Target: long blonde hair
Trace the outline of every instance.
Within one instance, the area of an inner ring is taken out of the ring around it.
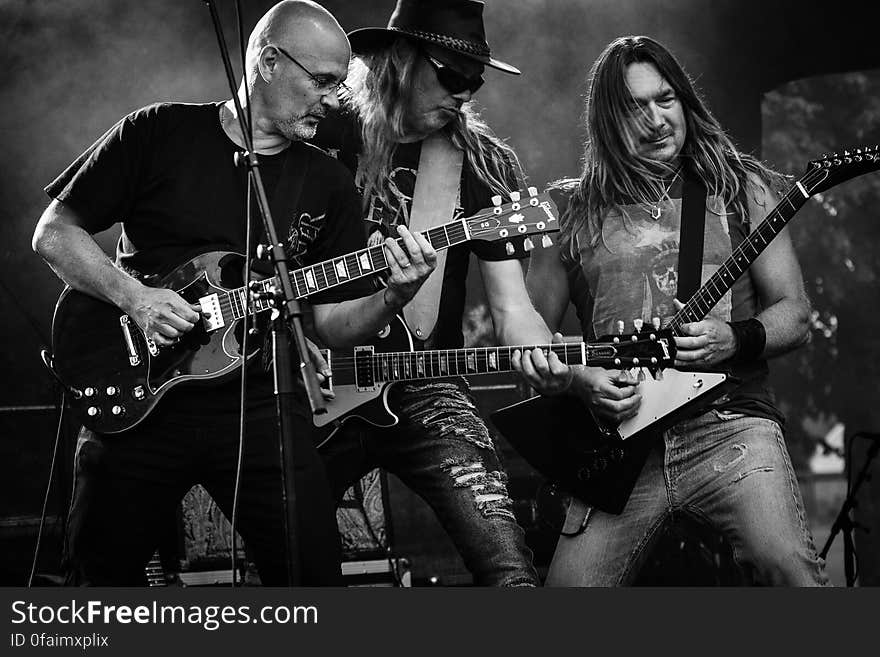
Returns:
[[[581,178],[557,181],[556,186],[571,192],[570,202],[562,219],[561,244],[576,261],[578,248],[576,236],[586,227],[591,247],[595,246],[601,237],[603,220],[609,214],[630,203],[653,203],[664,194],[665,179],[674,171],[670,165],[647,159],[638,153],[637,146],[643,130],[647,129],[638,119],[634,122],[629,116],[633,98],[626,84],[627,68],[634,63],[651,63],[673,89],[682,107],[686,123],[686,138],[680,154],[684,166],[703,181],[710,196],[717,196],[724,204],[745,219],[749,215],[746,197],[748,175],[756,175],[776,191],[783,185],[784,176],[773,171],[752,156],[740,153],[697,93],[690,78],[672,54],[659,43],[645,36],[620,37],[607,46],[592,67],[585,111],[587,133]]]
[[[391,196],[387,184],[391,173],[394,150],[405,134],[406,113],[412,99],[414,74],[420,52],[417,46],[405,38],[398,38],[385,48],[371,53],[358,56],[352,61],[347,82],[352,91],[342,100],[359,118],[361,129],[361,151],[356,180],[366,203],[374,193],[387,205],[391,205]],[[515,188],[522,176],[520,164],[513,150],[493,133],[470,103],[465,103],[458,115],[443,128],[455,146],[463,150],[466,163],[477,177],[495,194],[507,194]]]

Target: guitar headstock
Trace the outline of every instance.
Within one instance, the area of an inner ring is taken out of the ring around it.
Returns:
[[[612,369],[625,369],[643,367],[653,372],[674,365],[676,350],[674,335],[671,329],[657,329],[651,328],[627,334],[606,335],[589,344],[591,364]]]
[[[828,155],[810,161],[805,172],[800,181],[809,195],[822,192],[836,185],[861,175],[875,171],[880,170],[880,146],[876,146],[858,148]]]
[[[524,194],[520,192],[512,192],[508,203],[503,203],[500,196],[493,197],[493,206],[482,210],[473,216],[465,220],[471,239],[489,241],[505,240],[508,254],[513,256],[514,250],[512,239],[524,236],[523,245],[527,252],[536,246],[529,236],[534,235],[543,235],[541,242],[542,248],[553,244],[548,234],[559,231],[559,221],[558,210],[553,200],[546,192],[539,195],[535,187],[529,187]]]

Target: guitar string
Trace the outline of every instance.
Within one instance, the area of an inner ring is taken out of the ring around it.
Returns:
[[[373,274],[388,268],[388,264],[381,246],[375,246],[293,270],[290,274],[299,299],[319,291],[342,285],[352,280]],[[479,212],[472,216],[429,229],[423,233],[433,244],[432,232],[437,233],[438,240],[441,232],[446,244],[440,248],[449,248],[467,240],[468,231],[464,228],[485,219],[497,216],[494,212]],[[377,257],[381,257],[380,266],[364,271],[358,263],[358,273],[352,276],[347,260],[352,256],[357,264],[357,256],[368,255],[372,265]],[[308,290],[305,294],[300,291],[301,285],[297,278],[297,274],[305,280],[309,270],[317,282],[319,271],[324,280],[317,290],[310,290],[307,283],[303,286]],[[242,286],[226,292],[224,296],[228,299],[233,308],[240,304],[232,299],[235,294],[241,295],[246,289]],[[336,264],[341,261],[345,263],[346,271],[350,275],[342,280],[335,271]],[[324,269],[328,264],[336,279],[333,283]],[[541,222],[525,222],[520,225],[535,226]],[[234,312],[232,316],[239,320],[244,314]],[[269,307],[257,309],[256,313],[269,309]],[[537,207],[529,204],[523,210]],[[397,238],[397,243],[402,244],[402,238]],[[527,233],[517,233],[513,238]],[[265,279],[270,282],[276,279]]]
[[[796,206],[792,199],[803,196],[796,184],[789,189],[776,206],[753,232],[734,249],[731,254],[685,305],[682,309],[675,314],[665,327],[677,332],[682,324],[691,321],[698,321],[707,314],[723,294],[718,297],[703,313],[697,316],[697,311],[701,311],[700,304],[706,304],[711,297],[709,290],[710,284],[716,287],[716,292],[720,291],[718,282],[726,286],[725,293],[777,235],[781,228],[777,231],[758,250],[754,245],[758,237],[765,239],[762,230],[768,225],[773,230],[773,221],[783,218],[779,208],[784,202],[788,202],[794,211],[791,216],[783,222],[783,228],[792,219],[803,204]],[[809,186],[827,172],[826,168],[814,168],[796,182]],[[732,276],[730,265],[743,257],[751,260],[728,285],[723,276]],[[745,249],[748,245],[756,252],[754,256],[747,256]],[[805,197],[804,204],[809,199]]]

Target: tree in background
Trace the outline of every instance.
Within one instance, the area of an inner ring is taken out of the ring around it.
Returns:
[[[839,421],[845,424],[847,433],[880,428],[880,406],[876,391],[880,390],[880,340],[880,313],[876,307],[880,292],[880,172],[853,179],[811,199],[789,226],[803,269],[807,291],[814,307],[812,343],[773,364],[773,377],[780,404],[788,419],[787,437],[796,467],[804,469],[806,458],[815,450],[815,442]],[[789,83],[765,96],[763,111],[763,157],[779,170],[799,176],[809,161],[823,154],[880,143],[880,70],[811,78]]]

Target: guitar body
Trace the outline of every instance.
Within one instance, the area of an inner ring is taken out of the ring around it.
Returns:
[[[646,373],[641,385],[642,402],[639,414],[616,427],[608,427],[597,421],[582,401],[571,397],[536,397],[500,409],[491,415],[492,422],[513,447],[539,472],[568,492],[604,511],[617,514],[622,512],[653,444],[652,439],[690,413],[697,405],[702,406],[732,389],[738,382],[725,373],[665,370],[661,379]]]
[[[72,405],[86,427],[102,433],[119,433],[140,423],[169,389],[182,382],[216,382],[233,373],[241,362],[241,320],[232,322],[219,329],[208,331],[204,322],[200,322],[174,346],[151,348],[143,332],[116,306],[68,288],[59,297],[53,320],[53,359],[55,372],[73,392]],[[228,300],[227,289],[241,284],[244,258],[234,252],[216,251],[194,257],[161,280],[159,286],[175,290],[190,303],[198,303],[200,299],[215,294]],[[255,355],[261,344],[261,337],[251,335],[250,340],[254,346],[248,357]]]
[[[400,419],[391,409],[387,400],[392,384],[388,383],[362,387],[357,385],[355,374],[356,362],[350,352],[333,352],[329,361],[332,371],[332,389],[335,394],[335,398],[326,403],[327,413],[314,416],[314,425],[327,430],[318,432],[317,447],[321,446],[328,442],[338,428],[346,421],[358,419],[376,427],[388,427],[396,425]],[[414,350],[414,343],[411,334],[400,316],[396,317],[365,345],[356,347],[354,351],[355,358],[360,354],[367,357],[373,353],[410,352]]]

